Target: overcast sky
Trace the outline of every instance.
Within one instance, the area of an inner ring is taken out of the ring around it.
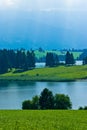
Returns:
[[[13,45],[13,41],[22,41],[21,39],[25,36],[25,40],[29,38],[29,34],[28,33],[20,34],[25,31],[23,30],[26,29],[25,32],[27,32],[28,28],[33,40],[34,40],[35,44],[38,44],[38,39],[42,36],[42,38],[39,42],[40,43],[45,39],[44,43],[48,41],[47,45],[49,42],[50,37],[52,42],[53,39],[53,43],[55,40],[55,45],[56,47],[58,43],[62,43],[60,45],[66,46],[71,44],[72,47],[78,47],[76,48],[82,47],[87,47],[87,4],[87,0],[0,0],[0,30],[1,28],[0,35],[0,44],[7,40],[8,44],[11,39]],[[48,32],[45,36],[45,30],[43,36],[43,31],[46,27],[47,29],[46,31]],[[18,37],[13,39],[13,36]],[[15,35],[11,35],[15,33],[13,32],[16,32]],[[53,38],[52,36],[54,36],[54,40]],[[16,27],[17,31],[15,29]],[[56,28],[57,32],[55,30]],[[48,38],[48,39],[45,38],[49,37]],[[21,18],[21,23],[20,21]],[[61,33],[61,38],[60,36]],[[35,40],[34,38],[35,35]],[[24,14],[23,12],[24,10]],[[19,22],[18,20],[19,18]],[[31,31],[30,29],[31,27]]]
[[[0,0],[0,9],[6,10],[10,9],[23,10],[32,11],[36,10],[41,11],[61,11],[59,10],[64,11],[69,11],[67,10],[71,11],[69,10],[73,11],[71,10],[76,11],[74,10],[80,11],[85,10],[86,12],[87,8],[87,0]]]

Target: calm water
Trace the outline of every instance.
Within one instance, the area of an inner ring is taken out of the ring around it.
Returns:
[[[47,88],[51,90],[55,95],[55,93],[59,93],[68,94],[70,97],[73,104],[73,109],[77,109],[80,106],[84,106],[86,105],[87,107],[87,81],[81,81],[76,82],[58,82],[60,83],[56,82],[19,82],[15,83],[17,82],[11,83],[0,83],[0,109],[21,109],[22,100],[23,101],[29,99],[31,99],[33,96],[38,95],[39,95],[44,88]]]

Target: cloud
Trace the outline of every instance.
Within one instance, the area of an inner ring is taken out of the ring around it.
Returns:
[[[4,3],[6,6],[14,6],[15,5],[15,1],[11,0],[5,0]]]
[[[54,0],[56,1],[52,0],[0,0],[0,9],[5,9],[5,10],[9,9],[13,9],[17,10],[15,9],[27,11],[29,12],[34,11],[48,12],[63,11],[67,11],[65,12],[72,11],[86,11],[87,9],[87,0],[63,0],[59,1],[61,0]]]
[[[45,12],[63,12],[61,11],[70,12],[74,12],[77,11],[75,12],[83,11],[87,11],[87,9],[83,9],[82,7],[82,9],[78,8],[43,8],[45,9],[41,9],[38,11]]]
[[[13,9],[17,7],[18,7],[18,1],[20,0],[0,0],[0,9]]]

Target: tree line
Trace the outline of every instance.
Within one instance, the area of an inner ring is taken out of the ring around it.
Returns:
[[[52,67],[57,66],[62,64],[64,63],[60,63],[58,55],[54,53],[49,53],[51,52],[47,53],[46,58],[46,66]],[[74,65],[75,64],[75,60],[73,54],[68,51],[67,50],[65,57],[65,61],[64,65]]]
[[[0,50],[0,73],[4,73],[8,72],[8,69],[12,70],[11,69],[13,68],[25,70],[27,70],[35,67],[35,56],[34,51],[30,51],[18,50],[14,51],[16,50],[12,50],[2,49],[4,50]]]
[[[29,50],[27,51],[22,49],[20,50],[12,50],[2,49],[4,50],[0,50],[0,71],[1,75],[3,73],[9,72],[7,71],[10,70],[13,68],[23,70],[29,70],[35,68],[36,58],[35,54],[33,50],[29,51]],[[51,52],[47,52],[45,59],[45,65],[48,67],[54,67],[60,65],[73,65],[75,64],[75,60],[72,52],[71,54],[69,51],[67,51],[65,57],[65,63],[62,63],[60,62],[58,54]],[[87,64],[87,57],[83,59],[83,64]]]
[[[31,109],[34,110],[39,109],[43,110],[50,109],[71,109],[72,108],[72,104],[68,95],[61,94],[57,94],[53,95],[52,91],[48,90],[50,89],[45,88],[41,93],[40,96],[37,96],[37,95],[32,98],[32,100],[27,100],[23,101],[22,105],[22,109],[25,110]]]

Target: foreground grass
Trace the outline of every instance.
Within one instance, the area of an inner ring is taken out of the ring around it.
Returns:
[[[73,81],[81,79],[87,79],[87,66],[72,66],[68,67],[62,66],[58,66],[60,67],[47,68],[35,69],[19,73],[14,73],[14,71],[12,71],[8,73],[0,75],[0,80],[10,80],[14,81],[21,80],[28,81],[26,80],[31,81]]]
[[[0,111],[0,130],[86,130],[87,128],[87,111],[48,111],[50,110],[46,111],[21,111],[17,110],[19,111]]]

